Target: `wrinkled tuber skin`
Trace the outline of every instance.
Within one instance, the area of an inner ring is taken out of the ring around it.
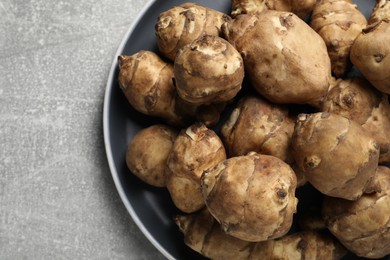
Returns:
[[[147,115],[160,117],[166,120],[167,123],[177,126],[187,126],[193,121],[199,121],[209,126],[214,125],[219,121],[220,115],[224,108],[225,104],[194,105],[182,100],[177,94],[174,84],[174,74],[173,65],[165,62],[156,54],[150,51],[140,51],[130,56],[123,55],[118,57],[120,70],[118,78],[120,88],[121,88],[130,104],[138,111]]]
[[[173,145],[167,161],[167,188],[176,207],[182,211],[188,213],[198,210],[205,205],[200,186],[200,179],[203,172],[226,159],[226,153],[222,142],[216,133],[202,124],[194,124],[180,132]]]
[[[217,36],[204,35],[190,44],[183,47],[179,52],[175,60],[174,67],[174,73],[177,92],[182,99],[192,104],[199,105],[214,103],[219,103],[229,101],[234,98],[241,88],[244,76],[244,67],[242,58],[238,51],[227,41]]]
[[[243,240],[255,242],[281,237],[288,232],[292,224],[293,215],[296,211],[297,199],[295,196],[296,182],[296,177],[290,166],[278,158],[267,155],[261,155],[254,153],[250,153],[245,156],[233,157],[222,162],[210,169],[204,172],[201,179],[201,186],[206,205],[210,212],[221,225],[224,231],[228,234]]]
[[[245,155],[252,151],[262,154],[272,155],[279,158],[288,163],[292,162],[292,156],[289,148],[291,139],[294,129],[294,119],[288,113],[287,109],[270,103],[262,98],[253,96],[249,96],[242,99],[237,106],[232,112],[229,118],[224,124],[221,129],[222,139],[228,152],[229,156]]]
[[[364,16],[357,8],[356,4],[353,4],[352,0],[320,0],[315,4],[311,18],[310,26],[325,40],[331,62],[333,74],[337,77],[340,77],[349,71],[352,65],[349,59],[349,54],[351,46],[356,38],[367,24],[366,18]]]
[[[380,258],[390,254],[390,169],[384,166],[379,166],[376,177],[381,191],[370,194],[365,194],[356,201],[351,201],[335,198],[326,198],[323,204],[323,216],[329,229],[339,240],[343,245],[351,251],[359,256],[369,258]]]
[[[369,20],[369,24],[357,38],[351,48],[350,57],[351,61],[367,80],[375,87],[379,90],[387,94],[390,94],[390,17],[390,0],[378,0]]]
[[[318,106],[324,98],[327,92],[331,78],[330,61],[324,41],[311,27],[292,13],[267,10],[258,15],[240,15],[230,22],[223,24],[222,29],[227,39],[242,55],[247,74],[254,88],[263,96],[275,103],[287,103],[306,104]]]
[[[269,9],[266,4],[267,4],[267,0],[232,0],[232,5],[231,16],[234,18],[242,14],[259,14],[265,10]]]
[[[390,107],[387,95],[377,91],[366,79],[355,77],[342,80],[340,79],[333,83],[329,92],[327,98],[322,105],[321,111],[334,113],[348,118],[355,121],[363,127],[365,131],[371,135],[377,142],[380,146],[379,162],[381,163],[390,162],[390,136],[388,131],[390,128]]]
[[[380,21],[385,20],[389,20],[390,18],[390,1],[388,0],[377,0],[377,2],[373,10],[368,22],[370,24],[374,24],[379,22]]]
[[[143,181],[150,185],[158,187],[165,187],[166,183],[166,163],[175,139],[178,133],[175,129],[165,125],[154,125],[149,127],[148,127],[141,130],[136,134],[128,145],[128,148],[126,154],[126,164],[131,172]]]
[[[234,19],[237,15],[244,14],[258,14],[265,10],[271,10],[291,12],[295,14],[302,19],[304,19],[309,15],[312,10],[316,0],[295,0],[293,1],[289,0],[232,0],[232,10],[231,15]]]
[[[223,23],[231,19],[229,16],[215,10],[192,3],[186,3],[170,9],[160,14],[157,22],[155,28],[157,39],[157,46],[162,54],[172,61],[174,61],[178,50],[203,35],[212,35],[216,36],[220,35],[220,28]]]
[[[304,173],[307,180],[316,188],[325,195],[352,200],[358,199],[369,186],[377,168],[379,155],[379,146],[373,138],[369,136],[363,128],[357,123],[344,117],[334,114],[323,112],[325,113],[305,114],[299,115],[296,123],[291,145],[294,158],[298,166]]]
[[[175,101],[176,91],[173,82],[173,65],[165,62],[156,54],[150,51],[140,51],[130,56],[123,55],[118,57],[119,67],[120,69],[118,79],[119,85],[132,107],[141,113],[153,116],[157,116],[165,119],[171,123],[176,124],[183,119],[175,111]]]
[[[186,215],[176,216],[175,221],[181,231],[184,235],[184,241],[188,246],[197,252],[208,258],[216,260],[244,260],[267,259],[288,259],[292,260],[311,259],[339,259],[345,255],[346,251],[339,243],[328,236],[322,235],[316,232],[300,232],[285,236],[279,239],[270,240],[262,242],[249,242],[230,236],[223,232],[219,225],[206,209],[194,214]]]

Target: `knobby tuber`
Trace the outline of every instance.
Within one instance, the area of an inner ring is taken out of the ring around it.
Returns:
[[[390,94],[390,17],[390,0],[378,0],[369,20],[369,24],[356,39],[351,47],[350,56],[351,61],[369,82],[379,90],[387,94]]]
[[[216,133],[202,124],[195,124],[181,131],[175,140],[167,161],[167,188],[176,207],[187,213],[193,212],[202,208],[205,204],[202,193],[200,183],[200,179],[203,172],[226,159],[226,154],[222,142]]]
[[[149,51],[140,51],[130,56],[122,55],[118,57],[120,71],[118,78],[119,85],[132,107],[143,114],[159,117],[165,119],[167,123],[177,126],[184,126],[188,125],[193,121],[199,121],[207,125],[214,125],[219,121],[220,115],[225,105],[224,103],[215,104],[197,105],[189,103],[181,99],[177,94],[176,88],[174,84],[174,70],[173,65],[162,60],[156,53]]]
[[[356,200],[363,194],[370,184],[378,165],[379,153],[379,146],[375,140],[366,134],[365,130],[357,123],[340,115],[325,113],[303,114],[299,115],[295,127],[294,133],[292,139],[292,150],[294,158],[298,166],[304,173],[307,180],[316,188],[321,192],[327,195],[352,200]]]
[[[289,148],[294,128],[294,118],[289,115],[287,108],[272,104],[262,98],[253,96],[249,96],[241,99],[236,108],[231,113],[229,118],[222,127],[221,131],[222,139],[228,152],[229,156],[245,155],[252,151],[264,154],[272,155],[281,159],[289,163],[292,162],[292,156]]]
[[[203,173],[201,179],[201,187],[206,205],[210,212],[221,225],[224,231],[228,234],[246,241],[262,241],[283,236],[288,232],[292,224],[293,215],[296,211],[297,199],[295,196],[296,182],[296,177],[290,166],[276,157],[267,155],[261,155],[253,152],[243,156],[233,157],[221,162],[212,168]]]
[[[140,51],[130,56],[124,55],[118,56],[119,70],[118,81],[119,85],[132,107],[138,111],[144,114],[161,117],[172,123],[176,124],[183,119],[176,113],[175,106],[175,101],[176,91],[173,82],[173,65],[165,62],[156,54],[150,51]]]
[[[351,69],[351,63],[349,59],[350,48],[356,38],[367,24],[366,17],[358,10],[356,5],[350,0],[319,0],[314,6],[310,24],[313,29],[323,38],[326,43],[331,62],[333,74],[337,77],[343,76]]]
[[[231,19],[228,15],[222,13],[215,10],[192,3],[187,3],[174,7],[162,13],[161,13],[155,26],[155,30],[158,48],[163,55],[172,61],[174,61],[178,50],[194,41],[196,39],[204,35],[212,35],[217,36],[221,34],[220,28],[223,23]]]
[[[322,105],[321,111],[334,113],[348,118],[355,121],[362,126],[364,130],[376,140],[380,146],[380,151],[379,162],[381,163],[390,162],[390,136],[389,132],[390,128],[390,105],[388,101],[388,96],[378,91],[366,80],[362,78],[354,77],[353,78],[343,79],[339,79],[332,84],[326,99]]]
[[[377,171],[376,180],[379,186],[379,191],[369,194],[365,194],[356,201],[349,201],[341,199],[328,197],[324,199],[323,210],[323,216],[329,229],[339,240],[343,245],[351,251],[359,256],[369,258],[380,258],[390,254],[390,170],[388,167],[380,166]]]
[[[244,14],[258,14],[265,10],[271,10],[292,12],[302,19],[304,19],[309,15],[312,10],[316,0],[293,0],[295,1],[287,0],[232,0],[232,11],[231,13],[232,17],[236,17],[237,15]]]
[[[244,76],[244,67],[242,58],[238,51],[227,41],[217,36],[204,35],[196,40],[180,49],[174,63],[174,72],[177,91],[180,97],[184,100],[192,104],[199,105],[226,102],[234,98],[241,88]]]

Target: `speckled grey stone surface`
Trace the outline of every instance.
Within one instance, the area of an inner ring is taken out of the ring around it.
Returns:
[[[105,86],[112,61],[122,38],[135,17],[148,1],[116,0],[107,1],[83,0],[48,1],[44,0],[0,0],[0,259],[163,259],[162,255],[151,245],[133,222],[119,198],[109,171],[105,154],[102,127],[102,114]]]

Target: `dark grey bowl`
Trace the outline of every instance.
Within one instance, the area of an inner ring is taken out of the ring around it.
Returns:
[[[164,11],[185,1],[172,0],[168,1],[151,1],[140,14],[125,36],[117,52],[110,72],[105,95],[103,120],[104,128],[104,135],[106,152],[111,173],[120,196],[125,206],[136,224],[153,245],[165,256],[169,259],[202,259],[202,257],[188,248],[183,241],[183,237],[173,222],[173,217],[180,212],[173,205],[167,191],[161,188],[156,188],[146,185],[129,172],[125,163],[125,154],[128,143],[137,131],[143,128],[161,122],[157,119],[148,117],[137,112],[128,104],[117,83],[118,69],[117,56],[124,54],[130,55],[140,50],[149,50],[157,52],[154,30],[155,23],[159,14]],[[229,13],[231,0],[216,0],[210,1],[198,0],[193,2]],[[368,16],[371,11],[375,1],[361,0],[356,1],[363,12]]]

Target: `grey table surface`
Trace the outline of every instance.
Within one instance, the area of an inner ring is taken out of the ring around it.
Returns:
[[[139,231],[121,201],[115,187],[108,167],[104,146],[102,123],[103,102],[106,82],[115,53],[124,35],[140,11],[149,1],[121,0],[67,0],[57,1],[35,0],[0,0],[0,259],[165,259]]]

